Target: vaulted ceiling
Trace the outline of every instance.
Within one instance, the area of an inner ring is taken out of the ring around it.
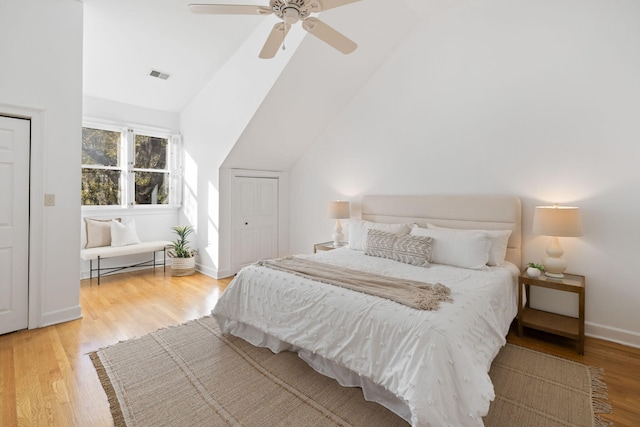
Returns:
[[[84,0],[84,94],[95,97],[163,111],[179,112],[224,64],[249,35],[265,18],[261,16],[217,16],[192,14],[187,7],[191,0]],[[162,80],[148,75],[154,69],[170,75],[169,80]],[[226,3],[247,3],[243,0],[225,0]]]
[[[274,16],[195,15],[189,12],[188,5],[196,0],[84,0],[84,94],[90,96],[163,111],[180,112],[255,30],[266,20],[277,20]],[[393,0],[393,9],[380,9],[380,0],[362,0],[361,2],[325,12],[337,29],[350,37],[367,33],[393,39],[394,24],[385,26],[378,15],[382,11],[384,19],[398,23],[415,19],[406,15],[408,7],[412,15],[425,16],[455,5],[464,0]],[[223,0],[227,4],[247,4],[266,5],[268,0]],[[170,75],[168,81],[148,76],[153,69]],[[380,42],[375,39],[368,40],[360,37],[355,41],[362,46]],[[380,26],[373,31],[373,23]],[[299,27],[291,31],[303,31]],[[198,0],[202,4],[208,1]]]

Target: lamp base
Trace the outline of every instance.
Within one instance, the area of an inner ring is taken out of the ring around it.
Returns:
[[[342,229],[339,218],[338,220],[337,218],[334,232],[332,233],[332,237],[334,246],[339,246],[344,245],[344,234],[342,233]]]
[[[556,278],[560,279],[565,277],[564,274],[560,273],[555,273],[545,272],[545,276],[552,278]]]
[[[562,278],[564,277],[563,273],[566,268],[568,263],[564,258],[560,257],[547,257],[542,260],[542,264],[545,270],[545,276],[555,278]]]
[[[553,278],[562,278],[564,277],[563,273],[567,267],[568,263],[562,256],[564,252],[560,245],[557,237],[552,237],[552,239],[546,250],[548,256],[542,260],[542,264],[545,270],[545,276]]]

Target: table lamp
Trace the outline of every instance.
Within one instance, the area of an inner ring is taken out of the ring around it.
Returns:
[[[350,216],[350,206],[348,201],[333,201],[329,202],[328,209],[328,217],[336,220],[336,224],[332,235],[334,246],[340,246],[344,245],[344,237],[341,226],[340,219],[348,219]]]
[[[535,208],[533,222],[532,233],[537,234],[552,236],[551,241],[546,249],[547,257],[541,262],[545,270],[545,275],[552,278],[562,278],[568,263],[562,256],[564,252],[559,243],[558,237],[578,237],[582,235],[582,229],[580,211],[578,207],[563,207],[556,205],[552,206],[539,206]]]

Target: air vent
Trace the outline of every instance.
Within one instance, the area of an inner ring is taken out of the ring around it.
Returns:
[[[162,71],[154,70],[153,69],[149,72],[149,76],[155,77],[163,80],[167,80],[170,76],[169,74],[161,72]]]

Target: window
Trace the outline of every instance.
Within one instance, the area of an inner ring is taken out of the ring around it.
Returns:
[[[169,191],[170,183],[169,179],[170,175],[168,168],[168,159],[169,139],[136,134],[135,136],[134,157],[135,160],[133,170],[135,186],[135,204],[160,204],[164,205],[169,204]]]
[[[82,137],[82,205],[122,205],[121,198],[122,180],[124,169],[120,166],[124,163],[121,159],[122,145],[122,133],[105,129],[83,128]]]
[[[179,178],[176,153],[177,137],[165,134],[139,130],[111,128],[104,126],[86,125],[82,130],[82,175],[81,196],[82,206],[91,206],[130,207],[148,205],[179,206]]]

